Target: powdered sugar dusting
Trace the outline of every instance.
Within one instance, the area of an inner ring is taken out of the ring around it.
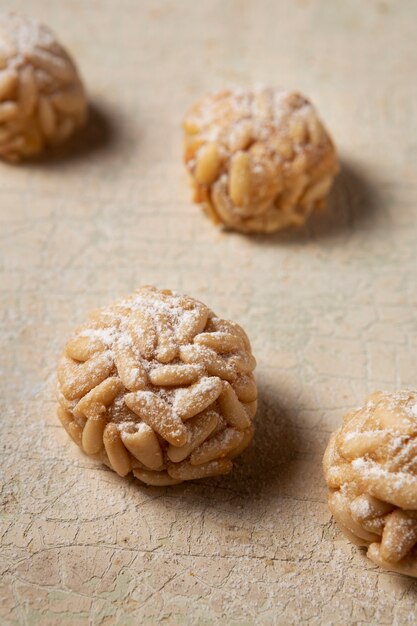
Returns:
[[[412,406],[408,408],[409,414],[413,417],[417,418],[417,401],[416,403],[412,405]]]
[[[200,135],[206,142],[219,142],[226,154],[229,146],[235,146],[237,139],[241,137],[242,131],[242,124],[250,129],[251,141],[264,140],[270,135],[272,125],[274,129],[285,135],[288,131],[288,119],[295,113],[305,118],[313,111],[313,107],[304,97],[297,93],[278,88],[272,88],[257,84],[252,90],[246,89],[238,89],[222,92],[214,96],[206,96],[201,99],[196,107],[192,109],[187,117],[190,123],[194,123],[200,128]],[[228,122],[227,127],[217,123],[219,119],[227,118]]]

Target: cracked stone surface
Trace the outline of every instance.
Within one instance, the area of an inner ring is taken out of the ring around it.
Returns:
[[[346,410],[361,404],[368,391],[416,386],[417,321],[415,144],[417,112],[415,24],[417,8],[413,0],[330,1],[214,0],[197,2],[82,0],[16,0],[14,7],[46,21],[75,56],[89,91],[94,112],[85,136],[57,156],[23,166],[0,166],[1,457],[0,623],[10,625],[135,626],[139,624],[242,625],[411,625],[417,622],[417,581],[379,570],[338,532],[327,509],[320,461],[329,436]],[[87,312],[147,283],[182,291],[201,299],[222,316],[238,321],[249,333],[258,362],[259,403],[257,436],[231,476],[163,489],[141,487],[137,481],[123,479],[79,453],[57,421],[54,394],[56,359],[71,329],[85,319]],[[218,232],[192,203],[181,161],[180,121],[186,109],[201,93],[257,81],[298,88],[314,101],[339,148],[343,167],[331,195],[329,210],[301,230],[270,236],[247,237]]]

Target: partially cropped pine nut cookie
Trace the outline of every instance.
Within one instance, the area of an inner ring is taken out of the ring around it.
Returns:
[[[184,120],[184,159],[194,190],[194,201],[202,204],[213,222],[241,232],[253,233],[272,232],[294,225],[301,225],[314,210],[322,207],[333,180],[339,168],[333,143],[309,101],[300,94],[272,88],[260,88],[252,90],[225,91],[200,98],[189,111]]]
[[[87,105],[83,86],[72,59],[57,41],[49,29],[35,21],[17,14],[6,14],[0,13],[0,158],[14,162],[41,152],[46,146],[58,144],[67,139],[86,119]]]
[[[86,454],[96,457],[123,477],[131,472],[141,481],[150,485],[172,485],[183,481],[229,473],[233,467],[232,459],[237,456],[249,445],[254,433],[253,419],[256,413],[257,391],[253,373],[256,364],[247,335],[238,324],[218,318],[207,306],[189,297],[146,286],[125,299],[91,314],[89,321],[78,329],[66,346],[59,365],[59,417],[65,429]]]
[[[346,415],[343,426],[331,436],[323,461],[325,477],[329,488],[328,504],[336,522],[347,537],[357,545],[368,547],[367,556],[375,563],[386,569],[417,577],[417,392],[404,391],[395,393],[377,392],[370,396],[365,406]]]

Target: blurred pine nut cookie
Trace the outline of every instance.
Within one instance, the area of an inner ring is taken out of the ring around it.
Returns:
[[[189,297],[150,287],[143,287],[129,297],[93,313],[87,323],[79,328],[66,346],[59,365],[59,417],[65,429],[86,454],[96,457],[123,477],[131,472],[141,481],[150,485],[172,485],[182,481],[229,473],[233,466],[232,460],[249,445],[254,433],[253,419],[256,413],[257,391],[253,373],[256,364],[247,335],[238,324],[218,318],[207,306]]]
[[[323,206],[334,177],[339,169],[334,145],[310,102],[300,94],[271,88],[260,88],[252,90],[230,90],[203,97],[193,105],[184,119],[184,159],[194,191],[194,201],[202,204],[213,222],[243,232],[273,232],[290,226],[303,224],[310,214]]]
[[[346,415],[342,426],[332,435],[323,460],[324,472],[329,491],[328,499],[329,507],[339,527],[353,543],[368,548],[367,555],[372,561],[386,569],[417,577],[417,392],[403,391],[395,393],[376,392],[369,397],[365,406]]]
[[[17,14],[8,14],[0,13],[0,158],[14,162],[32,156],[42,151],[46,146],[58,144],[67,139],[86,119],[87,105],[83,86],[72,59],[56,40],[50,30],[37,22]]]

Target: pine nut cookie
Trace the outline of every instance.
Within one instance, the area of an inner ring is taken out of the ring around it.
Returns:
[[[332,435],[323,459],[325,479],[329,488],[328,501],[329,507],[339,527],[353,543],[368,548],[367,555],[372,561],[386,569],[417,577],[417,392],[403,391],[395,393],[376,392],[369,397],[365,406],[346,415],[342,426]]]
[[[310,214],[323,206],[334,177],[339,169],[334,145],[310,102],[300,94],[272,88],[260,88],[252,90],[229,90],[203,97],[192,106],[184,120],[184,159],[194,191],[194,201],[202,204],[213,222],[244,233],[268,233],[294,225],[302,225]]]
[[[207,306],[187,296],[146,286],[121,301],[92,313],[88,322],[79,328],[66,346],[58,367],[59,392],[59,418],[67,432],[86,454],[98,458],[121,476],[133,473],[136,478],[149,485],[163,486],[230,472],[235,458],[249,445],[254,433],[253,421],[257,404],[257,390],[253,372],[256,364],[247,335],[238,324],[218,318]]]
[[[18,161],[41,152],[46,146],[59,144],[67,139],[86,119],[87,106],[84,88],[73,61],[63,47],[59,44],[50,30],[36,21],[13,13],[8,14],[0,13],[0,158],[11,161]]]

